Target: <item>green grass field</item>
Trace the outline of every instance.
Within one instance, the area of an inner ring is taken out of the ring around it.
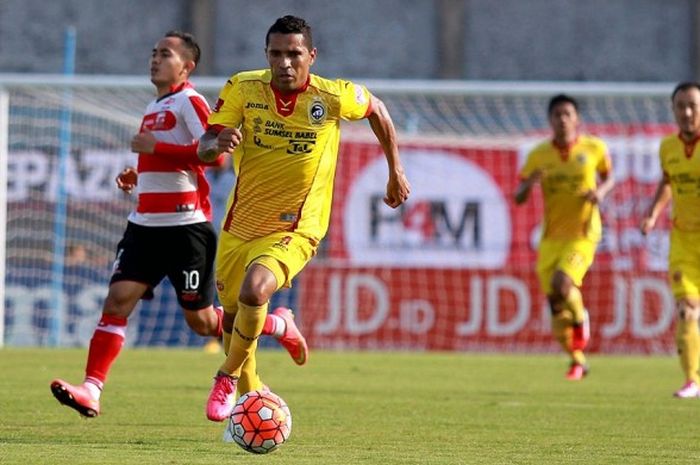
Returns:
[[[693,464],[700,460],[700,400],[674,400],[670,393],[683,382],[674,357],[591,357],[592,373],[584,382],[574,383],[563,379],[567,361],[560,355],[484,355],[478,354],[313,352],[308,366],[297,368],[282,351],[263,351],[258,364],[265,381],[288,402],[294,418],[291,439],[280,450],[265,456],[250,455],[233,444],[222,443],[223,424],[210,423],[203,414],[211,378],[222,357],[197,350],[125,350],[115,365],[102,401],[102,416],[87,421],[54,400],[48,386],[54,376],[77,382],[82,378],[85,350],[0,349],[0,464],[121,464],[360,464]]]

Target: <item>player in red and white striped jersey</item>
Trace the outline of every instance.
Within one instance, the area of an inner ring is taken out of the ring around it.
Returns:
[[[138,201],[136,209],[129,215],[127,228],[119,244],[108,294],[103,305],[102,316],[90,342],[84,383],[75,386],[58,379],[52,382],[51,389],[58,400],[87,417],[98,416],[100,409],[99,398],[110,368],[119,354],[125,338],[128,318],[141,298],[151,298],[155,287],[167,276],[175,288],[188,325],[199,335],[220,336],[222,312],[213,306],[214,298],[213,264],[215,253],[216,235],[211,223],[211,206],[209,200],[209,187],[204,175],[204,166],[223,164],[223,156],[206,165],[197,156],[198,139],[205,132],[210,111],[206,100],[189,84],[189,77],[195,69],[200,57],[200,49],[192,35],[178,31],[169,31],[153,48],[150,63],[150,77],[157,91],[157,98],[148,105],[139,133],[131,140],[131,150],[139,154],[137,169],[127,168],[117,178],[118,187],[128,192],[137,187]]]

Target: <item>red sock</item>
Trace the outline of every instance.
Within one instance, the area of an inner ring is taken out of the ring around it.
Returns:
[[[573,326],[572,349],[575,350],[584,350],[588,342],[589,338],[587,334],[585,324],[579,324]]]
[[[262,333],[264,335],[269,335],[277,337],[281,337],[286,329],[286,325],[283,319],[277,315],[271,314],[267,314],[263,328]]]
[[[86,371],[86,381],[92,382],[102,389],[110,368],[112,364],[116,359],[119,354],[124,342],[127,323],[127,319],[103,314],[90,342]]]

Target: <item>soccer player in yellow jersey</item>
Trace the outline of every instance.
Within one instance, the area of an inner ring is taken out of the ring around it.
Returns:
[[[653,200],[641,223],[641,232],[646,234],[653,228],[660,214],[669,200],[673,200],[669,258],[669,280],[676,302],[678,317],[676,328],[676,340],[680,362],[685,378],[685,384],[673,394],[679,398],[700,398],[700,379],[698,373],[700,366],[700,336],[698,328],[698,321],[700,314],[700,151],[697,143],[700,139],[700,82],[684,82],[675,87],[671,97],[673,113],[679,130],[677,134],[667,136],[661,142],[659,154],[663,175],[659,183]]]
[[[538,182],[541,186],[544,203],[544,215],[541,239],[538,250],[537,271],[541,288],[548,298],[552,315],[552,330],[555,337],[571,358],[571,364],[566,376],[569,380],[580,380],[588,373],[588,367],[583,351],[589,339],[588,315],[584,305],[580,289],[583,279],[593,260],[597,244],[601,236],[601,220],[598,205],[612,188],[614,184],[607,147],[600,139],[587,135],[579,134],[579,117],[577,100],[567,95],[560,94],[551,98],[548,107],[548,119],[553,132],[553,138],[541,143],[530,152],[520,173],[521,181],[515,193],[515,202],[520,205],[527,200],[533,186]]]
[[[328,227],[339,142],[341,120],[367,119],[386,156],[389,171],[384,202],[394,209],[407,200],[410,190],[400,159],[394,125],[384,104],[364,87],[345,80],[329,80],[309,73],[318,53],[313,46],[310,26],[300,17],[286,16],[277,20],[267,32],[265,50],[270,69],[238,73],[228,80],[209,120],[210,128],[200,140],[199,155],[202,160],[210,160],[222,152],[233,153],[238,173],[237,183],[229,198],[228,211],[219,240],[216,262],[217,289],[225,311],[224,326],[227,357],[217,373],[206,407],[207,418],[221,422],[231,414],[234,391],[245,392],[263,387],[255,369],[255,352],[258,338],[262,331],[269,300],[279,288],[287,286],[313,256]],[[305,360],[306,351],[300,351],[299,356]]]

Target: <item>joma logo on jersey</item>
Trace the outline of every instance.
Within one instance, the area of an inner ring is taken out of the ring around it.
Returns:
[[[268,110],[268,108],[269,108],[267,104],[252,102],[247,102],[245,108],[248,109],[253,109]]]
[[[314,147],[315,143],[314,141],[304,140],[289,140],[289,145],[287,149],[287,153],[292,155],[305,154],[311,153]]]

